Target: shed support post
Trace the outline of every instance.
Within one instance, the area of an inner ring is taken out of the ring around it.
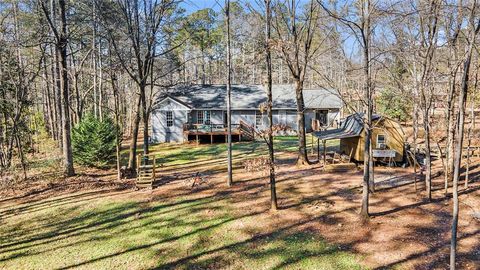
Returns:
[[[313,156],[314,152],[314,140],[313,135],[312,133],[311,140],[311,153]]]
[[[320,145],[319,138],[317,138],[317,159],[319,163],[320,161],[320,148],[319,150]]]
[[[326,168],[326,140],[323,140],[323,170],[327,169]]]

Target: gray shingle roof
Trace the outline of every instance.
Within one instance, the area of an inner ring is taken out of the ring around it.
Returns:
[[[195,109],[226,109],[226,85],[192,85],[190,86],[179,86],[168,91],[158,99],[161,100],[168,95]],[[260,105],[267,100],[266,92],[263,86],[259,85],[232,85],[232,109],[258,109]],[[343,104],[336,90],[315,89],[305,89],[303,93],[306,108],[330,109],[335,108],[341,108]],[[296,104],[295,93],[293,85],[273,85],[272,92],[274,102],[273,107],[276,109],[296,109]]]

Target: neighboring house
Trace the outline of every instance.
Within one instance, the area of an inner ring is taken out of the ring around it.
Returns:
[[[372,143],[373,155],[376,160],[403,162],[405,157],[405,134],[400,124],[396,121],[386,117],[375,114],[372,117]],[[338,129],[327,130],[314,132],[313,135],[320,140],[325,140],[340,139],[339,153],[350,156],[351,159],[358,161],[364,161],[365,135],[363,120],[363,113],[357,113],[347,116],[341,123]]]
[[[225,141],[227,119],[226,114],[226,85],[193,85],[177,87],[159,97],[153,108],[151,119],[152,129],[152,139],[156,142],[183,142],[191,140]],[[260,107],[267,99],[264,87],[259,85],[232,85],[232,123],[234,140],[241,140],[245,137],[252,137],[241,132],[243,127],[248,126],[257,130],[265,129],[268,123],[267,114],[260,111]],[[336,91],[320,89],[305,89],[304,92],[306,132],[312,131],[312,123],[317,123],[323,126],[334,126],[341,116],[341,109],[343,104]],[[273,123],[289,126],[294,133],[297,129],[297,123],[295,91],[292,85],[274,85],[272,90],[273,98]]]

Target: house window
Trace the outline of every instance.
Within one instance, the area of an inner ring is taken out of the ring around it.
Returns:
[[[166,111],[166,119],[167,127],[172,127],[173,125],[173,112],[171,111]]]
[[[383,134],[378,134],[377,137],[377,148],[383,149],[386,148],[386,136]]]
[[[262,122],[263,116],[264,115],[260,112],[256,112],[255,119],[255,126],[257,127],[259,127],[263,126],[263,120]]]
[[[204,120],[205,118],[205,124],[210,125],[211,123],[210,111],[205,111]]]
[[[211,116],[210,111],[198,111],[197,114],[197,124],[210,124],[211,122]]]

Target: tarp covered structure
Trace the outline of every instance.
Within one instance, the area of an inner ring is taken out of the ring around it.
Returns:
[[[364,126],[363,121],[363,113],[353,114],[348,116],[345,120],[340,123],[340,128],[336,129],[312,132],[314,136],[321,140],[326,140],[348,138],[357,137],[361,135]],[[373,114],[372,117],[372,121],[375,121],[381,118],[381,115]]]

